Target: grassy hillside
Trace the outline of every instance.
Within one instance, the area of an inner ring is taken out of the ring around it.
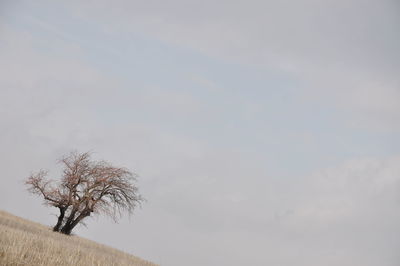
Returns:
[[[106,265],[104,266],[117,265],[154,266],[156,265],[134,256],[106,246],[75,236],[66,236],[59,233],[52,232],[50,228],[15,216],[0,210],[0,265],[83,265]]]

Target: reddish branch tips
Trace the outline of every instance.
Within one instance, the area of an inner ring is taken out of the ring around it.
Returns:
[[[143,199],[138,193],[138,188],[134,183],[136,180],[134,174],[127,169],[113,166],[109,163],[104,161],[93,161],[90,157],[90,153],[81,153],[73,152],[59,160],[63,167],[61,180],[57,181],[46,180],[47,172],[42,170],[35,174],[32,174],[26,181],[29,191],[44,198],[45,204],[59,208],[60,212],[56,226],[53,227],[54,231],[59,231],[66,234],[70,234],[73,228],[85,218],[93,213],[100,213],[107,214],[115,220],[126,210],[130,215],[137,205],[141,203]]]

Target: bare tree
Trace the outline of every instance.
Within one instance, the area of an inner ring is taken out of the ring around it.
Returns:
[[[63,167],[61,179],[57,182],[46,179],[47,172],[42,170],[37,173],[33,174],[26,180],[29,192],[42,196],[46,205],[52,206],[58,208],[60,212],[56,224],[53,228],[54,231],[60,232],[69,235],[77,224],[81,223],[84,219],[92,214],[105,214],[111,216],[115,221],[126,211],[131,215],[136,206],[144,200],[138,193],[138,188],[134,183],[136,180],[135,175],[127,169],[112,166],[110,163],[103,161],[96,161],[92,160],[89,152],[83,153],[73,152],[59,160]]]

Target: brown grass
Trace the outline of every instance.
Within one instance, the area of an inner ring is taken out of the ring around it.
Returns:
[[[80,237],[74,236],[67,236],[54,232],[49,228],[40,224],[32,222],[10,214],[0,210],[0,265],[56,265],[61,266],[72,265],[76,266],[81,265],[102,265],[106,266],[119,265],[148,266],[154,266],[157,265],[134,256]]]

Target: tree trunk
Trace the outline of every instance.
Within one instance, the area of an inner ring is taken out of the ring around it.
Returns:
[[[60,231],[60,228],[62,224],[65,214],[66,208],[64,207],[59,207],[60,211],[60,215],[58,216],[58,220],[56,225],[53,227],[53,231],[58,232]]]
[[[72,226],[71,228],[71,223],[74,221],[75,215],[78,210],[75,208],[73,209],[72,209],[70,214],[67,219],[67,220],[61,229],[60,233],[61,232],[68,235],[70,234],[73,228]]]
[[[60,232],[64,234],[69,235],[71,234],[73,228],[72,228],[70,224],[65,224],[67,225],[64,225]]]
[[[70,235],[74,227],[86,217],[90,215],[90,212],[82,212],[77,218],[70,222],[65,224],[63,228],[61,229],[61,233],[68,235]]]

